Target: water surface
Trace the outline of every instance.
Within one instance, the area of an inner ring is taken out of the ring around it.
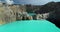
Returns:
[[[53,24],[46,20],[20,20],[22,21],[18,21],[6,24],[2,26],[0,26],[0,32],[60,32],[60,29],[59,29]]]

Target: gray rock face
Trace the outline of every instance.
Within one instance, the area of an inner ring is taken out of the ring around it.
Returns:
[[[36,18],[37,16],[37,19],[47,19],[49,17],[49,13],[45,13],[43,14],[37,14]]]
[[[4,6],[0,6],[0,10],[1,14],[0,12],[0,18],[2,21],[3,22],[9,22],[17,20],[16,19],[16,14],[15,16],[13,10],[11,10],[9,6],[2,5]]]

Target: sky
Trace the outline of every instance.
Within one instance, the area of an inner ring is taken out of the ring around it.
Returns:
[[[16,0],[18,1],[14,0],[16,2],[14,3],[26,4],[38,5],[43,5],[47,3],[52,1],[56,2],[60,2],[60,0]]]
[[[18,4],[27,4],[38,5],[43,5],[47,3],[52,1],[56,2],[60,2],[60,0],[13,0],[12,4],[13,3]],[[10,2],[8,1],[7,1],[5,2]],[[3,1],[5,0],[1,0]]]

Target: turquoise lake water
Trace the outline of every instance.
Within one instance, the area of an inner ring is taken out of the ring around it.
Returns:
[[[53,24],[46,20],[20,20],[22,21],[18,21],[10,23],[0,26],[0,32],[60,32],[60,29],[59,29]]]

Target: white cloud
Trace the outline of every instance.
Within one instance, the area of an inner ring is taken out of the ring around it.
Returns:
[[[14,3],[13,0],[12,1],[8,0],[5,0],[7,4],[13,4]]]

